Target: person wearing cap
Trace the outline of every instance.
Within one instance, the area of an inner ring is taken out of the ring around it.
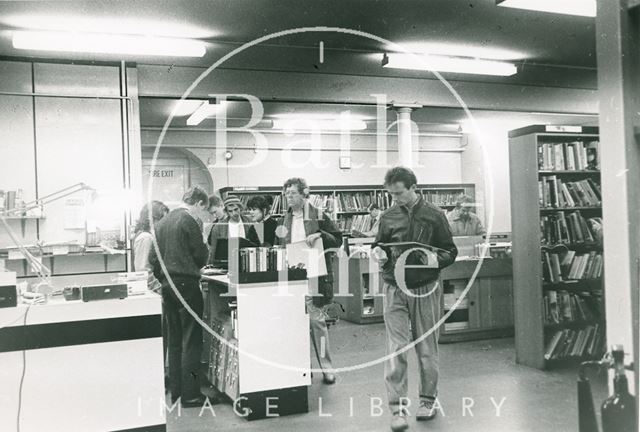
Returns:
[[[210,247],[208,264],[213,264],[216,254],[217,244],[219,239],[239,238],[243,238],[248,240],[256,245],[260,245],[260,240],[251,221],[242,215],[244,207],[240,199],[234,195],[230,195],[223,201],[226,216],[224,220],[215,224],[212,229],[209,238]]]
[[[478,216],[471,211],[474,206],[474,202],[472,198],[467,195],[461,194],[456,200],[456,208],[448,214],[447,217],[451,230],[453,236],[476,236],[485,234],[485,230]]]
[[[279,244],[284,245],[292,243],[304,242],[311,248],[320,238],[325,251],[324,255],[327,271],[327,275],[309,279],[309,286],[318,288],[318,295],[306,298],[306,306],[310,321],[311,339],[319,365],[323,372],[323,383],[328,384],[335,384],[336,376],[330,371],[333,369],[325,314],[322,308],[332,302],[333,296],[333,279],[330,253],[326,253],[327,249],[339,248],[342,244],[342,233],[326,213],[310,204],[308,200],[309,189],[305,180],[301,178],[290,178],[285,183],[283,189],[289,207],[283,218],[280,219],[278,228],[276,232]]]

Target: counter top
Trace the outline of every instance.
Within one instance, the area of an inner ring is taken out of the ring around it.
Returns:
[[[44,324],[58,322],[67,322],[150,315],[160,315],[162,312],[160,296],[152,291],[144,294],[132,296],[122,299],[99,300],[88,302],[77,300],[66,301],[62,296],[51,298],[47,304],[20,304],[16,307],[10,308],[0,308],[0,328],[25,325],[24,316],[29,308],[26,325]]]

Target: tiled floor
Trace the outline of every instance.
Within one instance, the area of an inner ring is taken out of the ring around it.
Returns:
[[[496,339],[492,340],[440,345],[441,369],[439,395],[444,414],[429,422],[410,421],[410,430],[491,432],[500,431],[518,432],[523,431],[577,431],[576,369],[542,371],[516,365],[513,339]],[[201,417],[199,408],[183,409],[178,417],[176,410],[168,416],[168,432],[221,431],[389,431],[389,417],[387,412],[379,416],[375,408],[379,397],[386,404],[382,364],[341,374],[334,386],[322,385],[321,378],[316,375],[309,390],[310,411],[306,414],[250,422],[235,415],[229,404],[214,405],[215,417],[210,410],[203,411]],[[380,324],[358,326],[343,321],[330,330],[332,347],[336,367],[343,367],[377,359],[384,354],[384,326]],[[416,363],[415,354],[410,353],[410,396],[417,395]],[[601,376],[594,388],[594,396],[601,401],[606,395],[605,379]],[[463,412],[463,403],[473,407]],[[499,416],[496,411],[495,404],[500,406]],[[318,410],[321,403],[323,417]]]

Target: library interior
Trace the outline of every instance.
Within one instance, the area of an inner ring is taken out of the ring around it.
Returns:
[[[115,1],[0,1],[0,431],[140,432],[377,430],[619,432],[638,431],[638,312],[640,284],[640,81],[640,0],[368,0],[267,0]]]

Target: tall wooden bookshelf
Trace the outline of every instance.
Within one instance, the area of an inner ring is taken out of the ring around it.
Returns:
[[[602,256],[601,225],[602,209],[597,194],[586,196],[587,186],[594,192],[600,186],[598,129],[594,127],[571,127],[536,125],[511,131],[509,135],[514,301],[516,357],[518,363],[541,369],[576,363],[584,359],[601,357],[605,346],[605,320],[603,298]]]

